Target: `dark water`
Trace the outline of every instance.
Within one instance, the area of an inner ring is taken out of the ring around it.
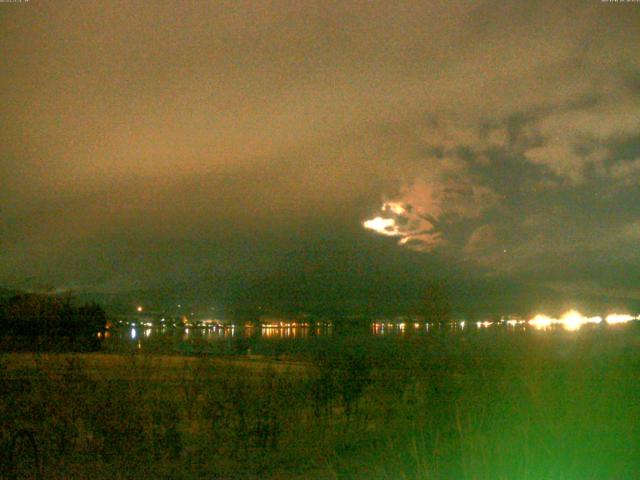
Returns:
[[[596,337],[607,332],[622,332],[640,338],[640,322],[634,319],[610,325],[605,321],[597,322],[589,321],[579,322],[555,320],[539,322],[509,319],[496,322],[454,322],[443,324],[407,321],[378,321],[363,325],[345,325],[338,322],[331,323],[303,324],[289,323],[278,325],[220,325],[203,327],[163,326],[140,323],[124,325],[108,330],[103,342],[103,349],[110,351],[146,350],[159,352],[244,354],[275,353],[301,349],[312,343],[337,341],[346,337],[368,338],[373,341],[378,338],[410,339],[420,342],[421,337],[427,341],[430,337],[480,339],[495,336],[547,336],[560,337],[569,341],[577,336],[592,335]]]
[[[313,325],[262,326],[242,325],[233,325],[196,327],[140,325],[128,325],[110,329],[103,342],[103,349],[110,351],[128,351],[133,349],[167,353],[212,353],[235,354],[270,353],[277,346],[282,350],[283,345],[304,345],[317,338],[330,339],[334,334],[334,326],[328,323]]]

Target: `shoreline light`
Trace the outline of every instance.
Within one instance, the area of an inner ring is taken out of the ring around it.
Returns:
[[[607,324],[612,325],[630,322],[630,321],[638,319],[638,317],[634,317],[630,315],[626,314],[611,314],[607,316],[605,320]]]
[[[527,322],[531,326],[539,330],[544,330],[556,325],[562,326],[565,330],[572,331],[576,331],[586,324],[602,324],[603,318],[599,316],[588,317],[583,315],[578,310],[569,310],[563,314],[560,318],[554,318],[541,314],[539,314]],[[607,324],[612,325],[626,323],[640,318],[627,314],[610,314],[604,320]]]
[[[551,325],[555,323],[553,319],[545,315],[539,314],[527,323],[535,328],[541,330],[549,328]]]

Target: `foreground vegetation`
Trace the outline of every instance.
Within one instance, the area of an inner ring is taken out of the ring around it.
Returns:
[[[277,354],[295,360],[289,364],[266,358],[261,361],[238,357],[233,361],[212,357],[162,357],[140,353],[127,354],[39,355],[5,354],[2,358],[0,412],[5,477],[12,474],[8,450],[16,431],[32,432],[37,444],[44,478],[203,478],[504,479],[633,479],[640,473],[640,332],[635,324],[626,327],[572,332],[506,334],[503,330],[409,338],[373,338],[362,335],[308,339],[304,348],[279,345]],[[15,441],[16,474],[30,475],[36,468],[27,439]]]

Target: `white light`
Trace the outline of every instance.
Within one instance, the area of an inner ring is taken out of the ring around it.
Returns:
[[[560,320],[560,322],[566,330],[573,331],[577,330],[583,325],[584,321],[584,317],[578,312],[574,310],[570,310],[564,314]]]
[[[529,321],[529,324],[535,328],[540,330],[549,328],[554,322],[553,319],[545,315],[537,314],[533,319]]]
[[[368,229],[375,231],[378,233],[388,236],[397,236],[401,234],[398,228],[394,219],[390,218],[384,218],[379,216],[372,219],[364,221],[363,226]]]
[[[611,314],[606,317],[606,322],[611,325],[625,323],[636,319],[636,318],[630,315],[626,314]]]
[[[575,310],[569,310],[563,314],[560,318],[552,318],[545,315],[539,314],[529,321],[529,325],[530,325],[537,329],[542,330],[546,329],[555,324],[561,325],[565,330],[572,331],[577,331],[583,326],[590,323],[595,324],[602,322],[602,318],[598,316],[591,317],[587,317]]]

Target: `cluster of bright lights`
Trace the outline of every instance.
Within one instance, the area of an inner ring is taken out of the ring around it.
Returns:
[[[529,325],[539,330],[544,330],[556,325],[560,325],[565,329],[571,331],[575,331],[588,324],[600,324],[604,319],[600,316],[588,317],[575,310],[566,311],[560,318],[553,318],[545,315],[539,314],[528,322]],[[624,323],[640,318],[625,314],[610,314],[603,321],[610,325]]]
[[[554,323],[554,319],[542,314],[538,314],[531,320],[527,323],[535,328],[540,329],[545,329],[550,327]]]
[[[640,316],[635,316],[627,314],[610,314],[605,317],[597,316],[588,317],[583,315],[578,310],[569,310],[558,318],[551,317],[543,314],[538,314],[529,320],[514,318],[502,318],[499,322],[491,321],[479,321],[471,323],[478,329],[483,329],[498,325],[506,325],[514,328],[527,325],[538,330],[547,330],[558,327],[562,328],[567,331],[576,331],[588,324],[595,325],[601,324],[614,325],[622,324],[636,320],[640,320]],[[374,334],[380,334],[384,333],[386,328],[399,331],[404,332],[407,326],[413,325],[416,330],[420,328],[421,324],[417,322],[412,323],[376,321],[371,324]],[[469,322],[463,320],[450,325],[459,326],[463,331]],[[424,322],[424,326],[428,332],[430,326],[428,322]]]
[[[505,321],[507,325],[513,327],[526,323],[524,320],[513,319],[509,319]]]
[[[574,331],[577,330],[584,325],[590,323],[594,324],[598,324],[602,322],[602,318],[598,316],[590,317],[586,317],[582,315],[578,312],[574,310],[570,310],[563,315],[560,320],[561,323],[566,330]]]
[[[634,317],[630,315],[626,314],[611,314],[606,317],[606,322],[611,325],[623,323],[626,323],[630,321],[640,319],[640,317]]]
[[[262,328],[307,328],[311,325],[307,322],[301,322],[303,323],[295,322],[284,322],[280,321],[280,322],[265,323],[261,324]]]

